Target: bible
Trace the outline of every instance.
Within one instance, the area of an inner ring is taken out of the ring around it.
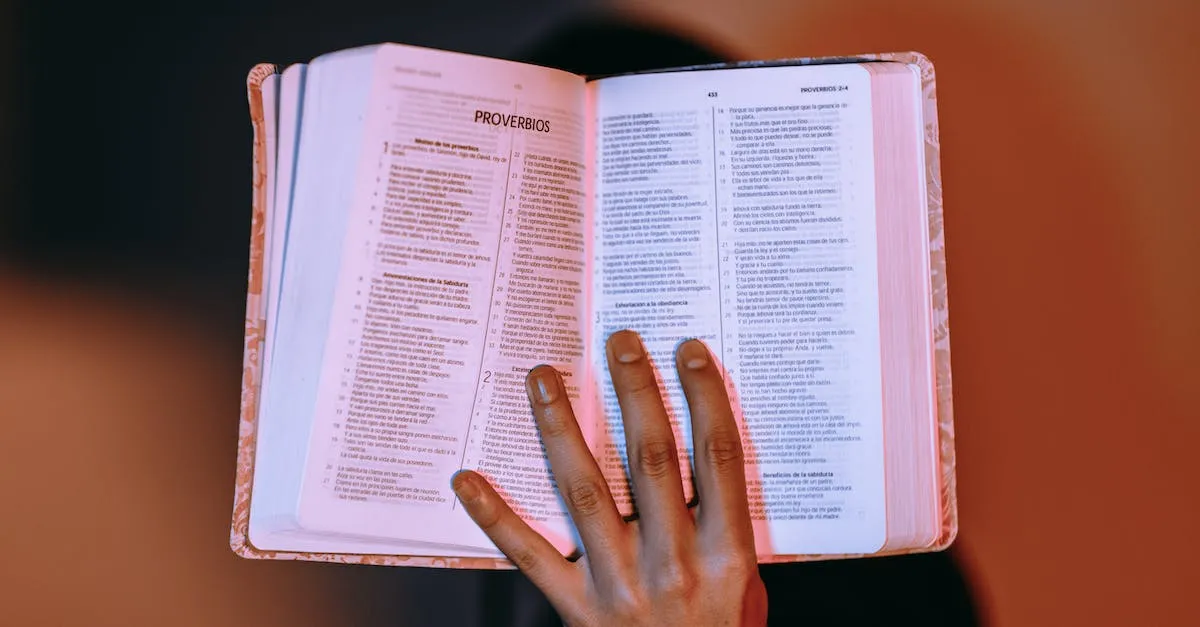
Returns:
[[[231,546],[242,557],[461,568],[513,567],[466,515],[450,488],[451,475],[465,467],[487,476],[518,514],[567,555],[581,548],[546,462],[524,389],[524,374],[542,362],[561,371],[581,428],[624,514],[635,515],[622,425],[607,373],[604,341],[625,327],[640,333],[657,368],[676,437],[688,498],[697,497],[690,481],[691,425],[671,357],[679,341],[703,339],[723,368],[741,430],[758,559],[764,563],[888,555],[945,549],[958,532],[934,66],[917,52],[737,63],[607,76],[582,76],[546,67],[395,43],[338,51],[288,68],[259,64],[248,75],[254,178],[241,416]]]

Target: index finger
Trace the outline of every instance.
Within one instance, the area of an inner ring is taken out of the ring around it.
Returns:
[[[549,541],[516,514],[485,478],[470,470],[462,470],[453,477],[451,487],[471,518],[516,567],[521,570],[562,614],[580,604],[584,586],[578,569],[574,568]]]
[[[754,551],[753,530],[749,512],[742,442],[720,369],[707,348],[700,340],[692,339],[681,344],[676,353],[676,366],[691,415],[696,485],[699,495],[697,525],[702,538],[715,537],[731,541],[740,548]]]
[[[540,365],[531,370],[527,378],[527,391],[552,473],[588,556],[588,564],[598,580],[609,581],[623,565],[622,561],[626,556],[627,529],[611,495],[608,484],[584,439],[560,376],[552,366]]]

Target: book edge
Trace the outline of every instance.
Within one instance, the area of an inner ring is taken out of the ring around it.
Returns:
[[[440,557],[273,551],[260,550],[251,544],[248,536],[250,495],[252,484],[264,320],[261,314],[263,260],[266,201],[266,140],[261,88],[263,80],[278,71],[276,65],[263,63],[252,67],[246,81],[253,133],[253,184],[250,246],[237,469],[230,543],[232,550],[243,558],[311,561],[374,565],[496,570],[515,568],[509,560],[501,558]],[[761,564],[880,557],[945,550],[953,544],[958,534],[957,494],[949,336],[948,304],[939,133],[936,100],[936,78],[933,62],[923,53],[911,51],[832,57],[810,57],[677,68],[655,72],[779,65],[803,65],[889,61],[910,64],[919,68],[924,112],[926,186],[930,243],[930,266],[932,282],[937,414],[941,476],[941,533],[932,545],[865,554],[787,555],[759,556]]]
[[[954,543],[959,532],[949,326],[948,291],[943,223],[943,199],[940,166],[940,141],[937,111],[935,67],[931,59],[922,52],[909,51],[858,55],[846,57],[814,57],[728,65],[727,67],[756,67],[774,65],[807,65],[837,63],[856,63],[878,61],[911,64],[919,69],[923,108],[927,209],[934,336],[934,358],[939,451],[941,530],[936,540],[928,546],[904,548],[867,554],[815,555],[777,555],[759,559],[760,563],[780,563],[876,557],[934,552],[949,549]]]
[[[242,376],[237,463],[234,502],[230,534],[230,545],[234,552],[249,558],[255,551],[248,538],[250,493],[252,485],[262,341],[265,324],[262,314],[263,283],[262,275],[265,246],[266,181],[267,175],[266,158],[265,115],[262,98],[262,82],[277,71],[276,65],[261,63],[251,69],[246,78],[247,96],[253,132],[252,155],[252,203],[243,352]]]

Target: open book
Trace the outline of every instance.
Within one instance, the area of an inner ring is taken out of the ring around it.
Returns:
[[[691,442],[686,405],[674,373],[672,351],[686,337],[703,338],[724,366],[742,427],[759,560],[777,562],[938,550],[951,544],[957,529],[938,149],[932,65],[911,53],[677,69],[609,77],[586,77],[538,66],[391,44],[336,52],[281,72],[262,64],[249,74],[255,177],[241,435],[232,546],[242,556],[387,564],[487,568],[511,566],[464,513],[449,487],[452,473],[467,467],[486,475],[520,514],[567,555],[579,544],[553,484],[523,388],[524,375],[540,362],[562,371],[581,426],[624,512],[632,515],[623,432],[604,357],[605,338],[623,327],[640,332],[659,368],[687,479]]]

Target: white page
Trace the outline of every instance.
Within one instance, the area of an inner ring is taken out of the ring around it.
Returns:
[[[582,179],[568,182],[583,160],[583,82],[565,72],[407,46],[387,45],[377,55],[356,195],[351,210],[326,348],[299,511],[300,525],[308,530],[479,547],[493,546],[458,505],[450,488],[451,475],[461,467],[477,467],[492,476],[536,526],[567,552],[573,545],[569,524],[552,489],[527,406],[521,411],[523,372],[548,355],[566,370],[582,357],[577,325],[575,347],[561,341],[567,334],[522,335],[521,322],[550,330],[562,316],[581,315],[582,240],[560,216],[539,216],[558,200],[575,209],[580,234]],[[576,288],[559,291],[557,280],[576,277]],[[508,460],[498,459],[498,448],[507,448]],[[573,186],[575,197],[555,190]],[[555,291],[539,279],[555,279]]]
[[[263,297],[264,318],[269,320],[275,313],[269,295],[271,289],[277,289],[277,278],[272,276],[271,255],[277,243],[269,230],[278,217],[276,202],[277,160],[279,125],[280,75],[272,74],[264,79],[261,85],[261,94],[264,117],[266,152],[265,158],[267,175],[265,182],[266,194],[265,218],[267,229],[264,239]]]
[[[303,112],[302,128],[298,132],[294,183],[286,242],[288,253],[285,257],[274,329],[269,336],[272,343],[270,371],[264,373],[256,435],[256,448],[250,514],[251,542],[273,532],[297,528],[296,507],[300,494],[303,464],[312,426],[316,393],[313,384],[318,375],[336,277],[336,260],[343,244],[348,208],[352,202],[355,159],[362,146],[362,112],[366,109],[374,54],[371,49],[351,49],[313,59],[306,72],[303,101],[296,106]]]
[[[267,308],[267,335],[264,350],[263,370],[269,374],[275,346],[274,338],[279,307],[279,298],[283,281],[288,228],[291,216],[296,155],[304,94],[303,90],[306,66],[301,63],[288,67],[279,77],[278,135],[274,175],[272,216],[268,224],[267,238],[270,243],[266,257],[269,280],[266,292]]]
[[[750,436],[747,445],[751,499],[760,554],[871,552],[882,546],[886,534],[873,172],[869,74],[855,65],[697,71],[609,78],[594,83],[597,156],[593,339],[594,365],[605,399],[609,444],[606,466],[614,478],[626,465],[620,417],[607,378],[603,342],[613,331],[630,327],[642,333],[661,373],[685,445],[691,447],[690,425],[674,368],[673,350],[681,340],[694,336],[706,340],[731,373]]]

